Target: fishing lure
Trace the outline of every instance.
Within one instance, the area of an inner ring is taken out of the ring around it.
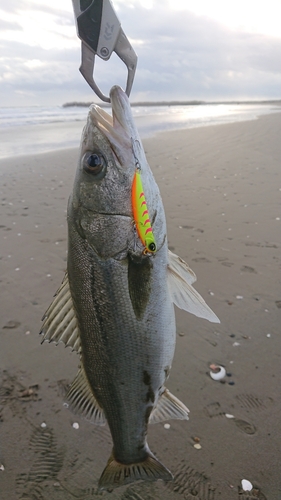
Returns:
[[[157,249],[155,239],[151,225],[148,209],[143,188],[140,168],[136,168],[132,186],[132,201],[133,215],[136,226],[137,231],[142,243],[145,248],[144,253],[155,253]]]

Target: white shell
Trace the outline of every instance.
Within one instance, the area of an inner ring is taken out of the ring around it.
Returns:
[[[245,479],[244,478],[241,482],[242,487],[243,491],[251,491],[253,488],[253,486],[250,481],[249,481]]]
[[[216,367],[220,369],[220,371],[216,372],[210,371],[210,375],[213,380],[220,380],[224,378],[226,374],[226,371],[224,367],[220,366]]]

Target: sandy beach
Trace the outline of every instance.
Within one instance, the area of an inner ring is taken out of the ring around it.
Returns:
[[[148,159],[161,191],[167,217],[169,248],[186,260],[197,276],[196,288],[219,317],[222,324],[216,325],[177,310],[177,346],[168,388],[190,408],[190,421],[171,421],[169,430],[162,424],[150,426],[148,437],[151,449],[176,477],[173,483],[137,484],[108,493],[97,494],[97,482],[111,452],[111,439],[108,427],[95,427],[63,406],[65,390],[77,372],[79,357],[63,346],[40,342],[41,319],[64,276],[67,244],[66,212],[67,200],[71,191],[78,157],[77,148],[0,160],[1,210],[0,420],[0,500],[89,500],[95,497],[128,500],[256,500],[281,500],[280,339],[281,309],[280,269],[281,112],[257,120],[162,133],[144,141]],[[222,381],[213,381],[209,374],[211,363],[224,366],[227,374]],[[241,479],[246,479],[253,484],[252,492],[242,492]]]

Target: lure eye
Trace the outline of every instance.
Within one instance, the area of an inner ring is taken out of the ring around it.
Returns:
[[[100,178],[105,174],[106,168],[106,163],[105,159],[102,154],[98,153],[86,152],[82,160],[83,169],[87,172]]]
[[[155,252],[156,250],[156,246],[154,242],[151,242],[148,247],[148,248],[151,252]]]

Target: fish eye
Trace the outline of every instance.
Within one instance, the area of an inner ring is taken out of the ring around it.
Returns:
[[[100,179],[105,174],[106,168],[106,163],[105,159],[102,154],[98,153],[88,152],[86,152],[83,157],[82,162],[83,169],[88,173],[98,176]]]

